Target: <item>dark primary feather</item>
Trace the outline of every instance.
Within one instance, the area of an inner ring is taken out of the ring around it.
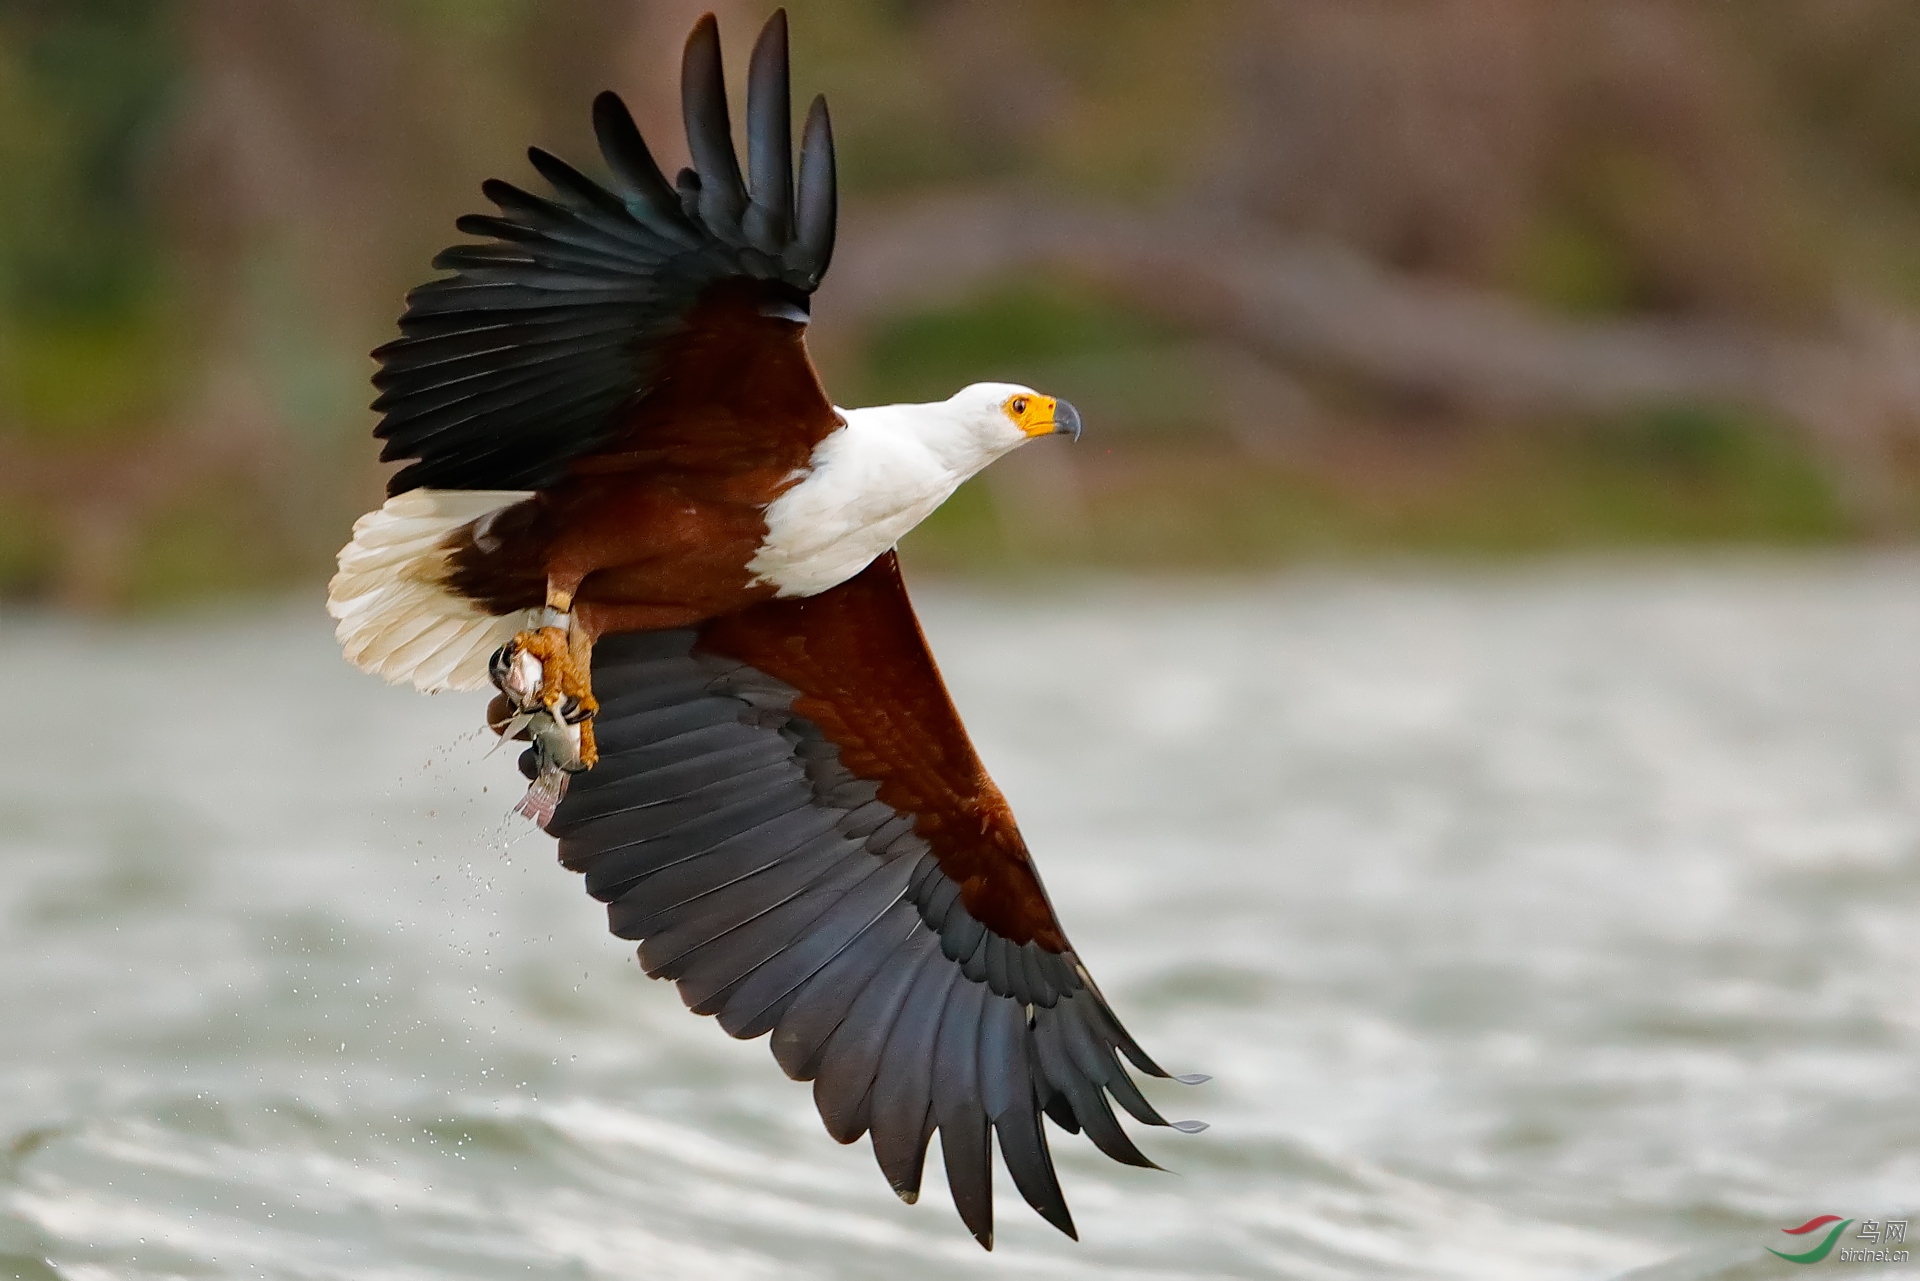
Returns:
[[[803,312],[832,255],[836,203],[834,161],[823,106],[817,102],[804,130],[798,184],[793,177],[785,15],[777,11],[756,44],[749,75],[747,136],[749,192],[733,147],[716,25],[710,15],[694,26],[683,61],[683,107],[693,167],[684,197],[669,186],[620,98],[605,92],[593,104],[594,131],[612,178],[605,187],[537,147],[528,156],[553,190],[545,197],[493,179],[482,188],[500,214],[463,216],[458,228],[489,243],[454,246],[434,261],[451,275],[415,288],[400,322],[402,336],[375,351],[384,460],[410,460],[389,482],[390,495],[417,488],[535,489],[558,483],[572,460],[611,443],[658,386],[703,303],[724,296],[745,316],[772,302]]]
[[[682,66],[682,105],[686,132],[694,169],[700,181],[698,209],[700,220],[722,237],[736,230],[747,201],[733,142],[716,20],[711,13],[700,17],[686,43]]]
[[[979,982],[963,981],[956,984],[935,1045],[932,1069],[933,1114],[939,1133],[950,1192],[963,1222],[983,1245],[991,1248],[993,1229],[991,1123],[981,1105],[978,1064],[982,1017],[989,1001],[995,1000]]]
[[[626,213],[648,233],[684,249],[702,243],[698,230],[685,220],[675,191],[670,187],[620,97],[610,92],[602,92],[593,102],[592,115],[596,140],[613,175]]]
[[[917,1199],[926,1149],[934,1125],[932,1079],[936,1042],[956,983],[962,981],[954,966],[936,963],[925,966],[890,1033],[872,1085],[868,1120],[876,1159],[895,1191],[910,1201]]]
[[[868,1102],[886,1041],[922,970],[938,955],[932,939],[918,932],[865,985],[827,1041],[814,1080],[815,1102],[828,1132],[841,1143],[851,1143],[868,1130]]]
[[[790,268],[802,268],[809,263],[817,263],[819,272],[823,274],[832,257],[837,221],[837,171],[830,118],[825,98],[821,96],[812,101],[803,131],[803,143],[799,174],[798,222],[796,239],[785,252],[784,259]]]
[[[602,762],[576,778],[548,829],[560,837],[560,856],[609,907],[614,932],[640,940],[647,972],[677,980],[684,1000],[739,1038],[767,1034],[781,1069],[813,1086],[828,1133],[845,1143],[869,1133],[881,1171],[903,1199],[917,1198],[929,1140],[937,1131],[954,1206],[984,1246],[993,1242],[992,1153],[994,1137],[1021,1196],[1062,1232],[1075,1231],[1051,1159],[1042,1118],[1050,1117],[1125,1164],[1153,1165],[1124,1132],[1109,1099],[1146,1124],[1165,1125],[1121,1063],[1125,1053],[1146,1073],[1163,1075],[1125,1033],[1072,954],[1008,942],[972,916],[909,814],[898,813],[841,762],[840,749],[794,707],[800,692],[740,662],[704,653],[693,630],[603,637],[593,658]]]
[[[748,1039],[772,1030],[801,988],[879,921],[888,907],[897,900],[907,870],[902,859],[890,865],[879,864],[838,899],[801,934],[796,935],[747,976],[730,992],[724,1005],[718,1012],[722,1026],[732,1035]]]
[[[770,1046],[780,1067],[796,1080],[815,1080],[827,1044],[871,979],[887,965],[897,961],[903,945],[918,933],[918,923],[909,906],[896,902],[803,986],[775,1025]]]
[[[752,54],[748,96],[748,162],[751,204],[743,223],[749,242],[765,252],[779,253],[790,237],[793,224],[793,186],[787,24],[784,12],[776,12],[763,29]]]

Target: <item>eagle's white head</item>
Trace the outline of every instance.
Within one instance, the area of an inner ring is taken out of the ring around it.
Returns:
[[[952,474],[955,486],[1010,451],[1038,437],[1064,433],[1077,440],[1081,429],[1080,416],[1071,404],[1016,383],[984,382],[969,385],[942,402],[884,406],[850,412],[849,426],[884,426],[896,440],[917,442]]]
[[[880,427],[891,441],[902,446],[917,445],[937,463],[936,474],[925,478],[938,481],[939,500],[995,460],[1035,438],[1064,433],[1077,441],[1081,431],[1081,417],[1071,404],[1016,383],[984,382],[968,385],[944,402],[883,407],[853,412],[872,418],[858,425],[849,417],[849,425]]]
[[[939,405],[914,407],[947,412],[927,414],[929,436],[938,434],[937,425],[944,417],[957,429],[956,437],[966,439],[991,460],[1034,438],[1061,433],[1078,440],[1081,430],[1081,418],[1072,405],[1019,384],[984,381],[967,386]]]
[[[768,535],[748,567],[758,580],[774,584],[783,596],[811,595],[846,580],[893,544],[965,482],[995,460],[1032,439],[1057,434],[1079,438],[1082,420],[1071,404],[1019,384],[993,382],[971,384],[944,401],[840,410],[845,426],[822,441],[796,483],[767,508]]]

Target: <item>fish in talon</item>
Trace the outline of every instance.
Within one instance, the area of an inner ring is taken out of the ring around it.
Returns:
[[[576,698],[547,688],[543,663],[531,650],[511,643],[497,651],[489,663],[489,673],[500,692],[489,706],[487,725],[505,740],[528,740],[533,744],[520,755],[520,770],[530,781],[529,789],[513,810],[544,828],[565,796],[570,776],[590,766],[582,750],[586,722],[592,713]]]

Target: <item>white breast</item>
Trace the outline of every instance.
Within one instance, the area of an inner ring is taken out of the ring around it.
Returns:
[[[816,595],[856,575],[934,510],[987,459],[955,459],[930,447],[909,411],[924,409],[920,406],[885,406],[841,412],[846,424],[816,446],[806,474],[766,509],[767,535],[747,567],[756,582],[774,585],[782,598]]]

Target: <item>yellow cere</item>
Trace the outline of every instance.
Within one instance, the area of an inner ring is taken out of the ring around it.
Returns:
[[[1004,405],[1005,413],[1030,437],[1043,436],[1052,433],[1056,424],[1056,398],[1024,393],[1009,398]]]

